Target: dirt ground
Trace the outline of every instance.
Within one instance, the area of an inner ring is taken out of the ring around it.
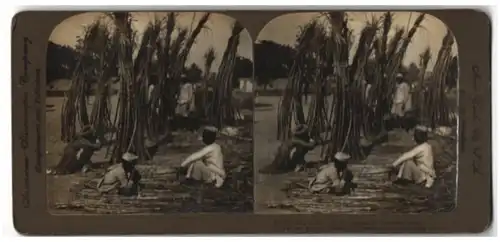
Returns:
[[[374,149],[365,160],[352,162],[349,168],[353,171],[358,188],[350,195],[342,197],[330,195],[311,195],[306,189],[309,177],[314,176],[315,170],[310,170],[302,172],[272,175],[266,175],[258,173],[259,169],[271,163],[279,143],[276,139],[277,124],[276,119],[276,110],[280,97],[272,96],[259,96],[259,100],[255,110],[254,126],[255,186],[255,212],[268,214],[297,213],[370,213],[396,212],[413,213],[448,211],[452,210],[455,204],[456,176],[456,140],[447,140],[441,137],[432,137],[430,142],[434,149],[438,178],[433,188],[429,190],[414,186],[406,187],[398,187],[393,185],[388,181],[386,173],[376,173],[393,161],[403,152],[408,150],[414,145],[410,134],[400,130],[390,131],[388,142]],[[309,153],[305,160],[312,162],[319,161],[321,150],[317,148]]]
[[[160,147],[152,160],[140,163],[137,167],[143,177],[143,189],[141,198],[126,198],[115,196],[101,196],[92,188],[101,176],[110,157],[106,157],[107,146],[94,154],[92,161],[95,168],[85,174],[78,174],[58,176],[48,176],[47,185],[48,208],[51,213],[58,214],[112,214],[116,213],[125,214],[135,214],[193,212],[234,212],[238,213],[249,212],[253,211],[253,179],[252,128],[251,118],[252,112],[248,110],[241,110],[249,121],[236,128],[240,131],[239,138],[222,136],[217,141],[223,148],[226,170],[228,170],[228,179],[224,187],[220,189],[214,189],[197,185],[189,186],[179,184],[178,178],[171,168],[179,165],[181,161],[191,153],[202,147],[198,132],[175,132],[173,141]],[[47,107],[46,120],[46,167],[53,167],[59,162],[65,143],[60,140],[60,117],[63,98],[57,97],[49,97],[46,102]],[[111,102],[116,104],[116,98]]]

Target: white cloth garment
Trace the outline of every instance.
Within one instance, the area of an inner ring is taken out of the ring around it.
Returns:
[[[148,93],[147,98],[148,102],[151,100],[154,88],[155,88],[155,85],[151,84],[152,85],[149,85],[148,89]]]
[[[193,172],[194,166],[191,165],[198,161],[202,161],[211,174],[211,179],[217,183],[215,183],[216,187],[222,187],[223,183],[226,176],[226,173],[224,169],[222,148],[219,144],[213,143],[192,154],[183,161],[181,165],[183,167],[188,167],[187,178],[192,178],[191,175]]]
[[[408,84],[404,82],[398,84],[393,102],[399,104],[405,104],[409,96],[409,93],[410,89]]]
[[[434,165],[434,159],[433,154],[432,147],[429,143],[425,142],[417,146],[416,147],[400,156],[397,160],[392,163],[393,167],[402,167],[404,162],[415,162],[416,165],[421,172],[427,182],[426,186],[430,187],[436,176]],[[400,172],[398,173],[398,177],[401,178],[403,169],[400,169]]]
[[[184,83],[181,87],[178,99],[177,114],[183,116],[187,117],[192,110],[193,112],[194,106],[194,89],[193,85],[189,83]]]
[[[410,92],[409,85],[404,82],[397,85],[396,91],[394,95],[393,103],[391,111],[392,114],[402,117],[404,116],[406,110],[405,104],[407,104],[409,97],[409,90]]]

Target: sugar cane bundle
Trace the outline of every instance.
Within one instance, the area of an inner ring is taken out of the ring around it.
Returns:
[[[419,55],[419,70],[420,68],[419,92],[417,105],[417,109],[418,115],[420,122],[425,122],[425,120],[428,120],[426,109],[427,110],[426,106],[425,108],[427,97],[429,93],[427,90],[425,83],[427,70],[429,62],[432,57],[431,50],[430,52],[430,47],[427,47],[426,50]]]
[[[182,49],[180,51],[175,61],[172,61],[173,67],[171,74],[171,79],[175,88],[170,88],[168,92],[171,97],[177,97],[179,93],[182,75],[185,67],[187,58],[198,36],[203,29],[207,28],[206,24],[210,18],[210,13],[204,13],[198,21],[195,27],[189,34]],[[177,104],[176,100],[169,103],[173,105],[168,108],[173,113]]]
[[[371,47],[378,29],[376,20],[366,24],[362,31],[350,66],[348,65],[349,61],[349,51],[351,47],[347,40],[347,20],[340,22],[333,20],[341,18],[337,16],[331,16],[336,13],[330,13],[331,17],[331,24],[336,25],[339,32],[331,36],[338,36],[329,42],[332,46],[332,54],[334,58],[334,75],[337,80],[337,90],[335,98],[335,106],[332,110],[331,116],[333,116],[331,123],[332,129],[329,133],[329,142],[324,159],[330,159],[336,152],[341,151],[348,152],[354,157],[360,158],[364,156],[362,149],[360,147],[360,140],[363,121],[362,116],[364,109],[362,101],[362,83],[364,76],[364,69],[367,64],[367,60],[371,53]]]
[[[108,38],[107,26],[101,20],[97,20],[85,29],[84,36],[79,42],[77,49],[79,50],[79,54],[72,77],[70,89],[67,91],[65,100],[63,104],[61,116],[61,139],[64,141],[68,141],[72,139],[76,132],[76,120],[78,119],[80,126],[87,125],[90,123],[87,108],[87,96],[90,90],[90,84],[88,79],[93,78],[97,78],[94,75],[99,67],[97,67],[95,59],[96,55],[96,49],[104,49],[102,45],[106,45],[106,40],[102,40]]]
[[[376,36],[373,45],[374,65],[372,70],[374,74],[370,76],[372,84],[371,93],[372,98],[369,103],[365,103],[371,108],[365,112],[373,112],[373,115],[370,115],[371,120],[365,120],[364,124],[364,129],[365,135],[372,135],[384,131],[383,122],[383,115],[388,111],[380,107],[388,107],[387,99],[384,95],[388,88],[385,71],[387,66],[388,60],[396,51],[404,33],[404,28],[396,28],[394,36],[390,40],[388,36],[392,27],[393,19],[393,13],[387,11],[382,17],[382,23],[380,35]]]
[[[281,140],[287,139],[290,136],[292,127],[292,119],[298,124],[305,124],[306,122],[302,101],[304,96],[308,96],[307,95],[311,80],[319,79],[322,75],[316,65],[321,62],[320,57],[320,52],[322,43],[318,43],[320,39],[321,28],[317,21],[313,21],[302,28],[298,36],[295,57],[290,71],[288,75],[288,82],[281,98],[278,110],[278,115],[277,119],[278,123],[277,138]],[[310,119],[311,123],[316,120]],[[318,72],[314,73],[317,68]]]
[[[152,96],[151,103],[154,106],[149,110],[154,110],[159,109],[158,113],[151,115],[154,117],[152,121],[155,132],[163,134],[168,129],[169,121],[175,114],[175,110],[177,103],[176,99],[180,88],[180,81],[188,55],[198,36],[204,28],[210,17],[210,13],[205,13],[200,19],[195,27],[191,32],[186,28],[179,29],[177,37],[172,42],[172,36],[176,23],[176,15],[171,12],[166,19],[166,32],[165,36],[157,45],[162,51],[158,52],[159,70],[159,80],[158,87]]]
[[[425,13],[421,13],[416,19],[413,25],[409,30],[407,34],[402,38],[400,47],[395,51],[393,55],[389,57],[388,65],[386,67],[385,73],[387,77],[387,83],[389,86],[391,91],[384,96],[389,100],[392,96],[394,91],[396,75],[402,65],[402,62],[404,58],[409,45],[418,29],[420,28],[421,24],[425,18]],[[392,101],[388,103],[392,106]]]
[[[329,121],[328,110],[331,104],[328,99],[329,91],[329,83],[327,77],[329,74],[330,66],[332,65],[331,58],[328,51],[328,36],[325,28],[321,25],[317,25],[314,38],[313,44],[310,49],[311,52],[308,60],[308,74],[311,78],[307,80],[303,91],[301,92],[308,98],[307,94],[310,88],[314,90],[314,96],[311,100],[306,122],[309,128],[311,126],[310,136],[316,139],[323,140],[322,134],[326,133],[329,126],[328,119]]]
[[[206,107],[210,93],[209,92],[209,86],[211,70],[213,63],[215,60],[215,51],[213,47],[211,47],[205,52],[204,57],[204,71],[202,81],[202,87],[201,89],[202,95],[201,99],[197,108],[201,112],[202,112],[203,117],[209,117],[209,113],[210,111],[209,107]]]
[[[431,127],[434,128],[440,125],[451,125],[450,114],[450,109],[446,100],[446,79],[453,56],[451,55],[452,47],[454,40],[452,33],[449,30],[443,39],[442,44],[437,56],[436,63],[433,69],[431,77],[430,92],[429,98],[426,101],[426,106],[428,111],[428,115]]]
[[[97,71],[98,75],[97,82],[98,80],[97,90],[94,96],[94,100],[90,117],[90,122],[96,131],[99,137],[101,138],[112,128],[113,124],[111,120],[111,109],[112,107],[110,99],[111,93],[109,82],[113,74],[114,69],[116,66],[116,53],[115,49],[117,41],[116,37],[112,34],[107,26],[105,26],[102,38],[99,38],[101,42],[96,44],[100,45],[96,54],[98,57],[99,63]]]
[[[361,136],[366,136],[366,134],[370,132],[368,125],[369,123],[373,122],[372,117],[367,113],[371,111],[367,107],[365,97],[366,84],[364,82],[366,78],[366,72],[368,60],[373,51],[373,45],[378,29],[378,20],[372,18],[372,22],[367,22],[361,32],[356,51],[353,57],[352,64],[350,65],[349,72],[350,82],[352,87],[352,91],[357,93],[353,95],[358,98],[352,99],[352,104],[355,108],[355,115],[358,115],[356,119],[361,123],[355,124],[361,127],[359,131]]]
[[[221,63],[216,76],[216,84],[214,88],[213,99],[211,102],[211,111],[209,119],[211,123],[220,128],[226,124],[233,124],[238,116],[240,110],[237,110],[236,106],[232,104],[233,96],[233,79],[237,50],[239,43],[240,34],[243,28],[238,22],[235,22],[232,27],[231,35],[228,40],[226,48],[223,54]]]
[[[167,90],[174,87],[169,85],[173,84],[169,80],[173,57],[172,56],[174,51],[176,56],[178,52],[183,44],[187,34],[187,29],[180,30],[175,40],[172,36],[176,28],[177,15],[171,11],[164,20],[165,33],[159,37],[156,43],[156,62],[157,60],[156,70],[157,82],[153,91],[150,95],[148,105],[149,105],[148,122],[148,133],[162,134],[165,132],[169,116],[167,116],[168,108],[167,104],[172,98],[166,95],[166,92],[161,90]]]
[[[136,106],[135,98],[137,98],[135,92],[138,92],[137,83],[134,79],[133,56],[134,39],[135,35],[131,25],[132,18],[128,12],[119,12],[117,13],[113,13],[114,22],[116,27],[115,29],[118,40],[117,60],[118,64],[118,74],[121,81],[119,99],[120,105],[118,110],[119,116],[117,131],[117,137],[114,154],[114,161],[120,160],[121,154],[131,151],[132,146],[138,138],[143,139],[143,137],[139,137],[136,135],[137,125],[137,121],[135,116]],[[141,159],[144,158],[144,154],[139,150],[134,150]]]
[[[188,29],[184,28],[185,29],[180,29],[178,34],[174,41],[170,44],[168,48],[163,51],[163,56],[157,59],[165,61],[159,63],[159,79],[158,88],[155,89],[151,99],[152,111],[158,109],[158,113],[153,113],[152,118],[156,133],[162,134],[167,130],[168,122],[173,116],[175,112],[176,98],[173,93],[176,93],[175,89],[179,88],[176,81],[173,78],[173,69],[180,51],[186,40],[188,32]]]
[[[420,14],[406,34],[404,28],[397,28],[393,37],[389,41],[387,36],[391,27],[393,19],[393,16],[389,11],[383,15],[383,29],[382,36],[377,39],[378,43],[375,47],[375,57],[377,61],[376,69],[377,74],[375,75],[373,95],[378,97],[377,104],[375,107],[375,129],[369,132],[374,133],[380,133],[385,132],[384,118],[389,115],[392,103],[392,99],[395,89],[395,78],[401,67],[405,55],[409,45],[418,29],[425,18],[425,14]]]
[[[153,113],[148,102],[148,89],[151,77],[153,77],[152,72],[152,66],[155,48],[159,38],[162,22],[156,19],[153,21],[149,22],[143,34],[141,42],[138,47],[137,54],[134,63],[134,79],[136,84],[137,92],[135,93],[136,103],[136,122],[138,122],[137,136],[144,137],[144,132],[146,132],[150,138],[155,138],[156,134],[148,122],[150,121],[149,115]],[[143,141],[138,138],[136,146],[144,146]]]
[[[141,42],[138,47],[137,56],[134,61],[132,56],[134,36],[130,24],[130,16],[115,16],[115,22],[120,33],[120,38],[119,67],[119,71],[122,82],[120,97],[120,116],[118,128],[118,144],[115,153],[115,159],[122,153],[131,151],[135,153],[143,160],[147,160],[151,158],[145,146],[145,133],[147,129],[148,116],[149,108],[147,100],[147,92],[149,80],[151,76],[151,64],[153,60],[154,49],[158,40],[161,28],[161,22],[157,20],[149,23],[143,34]]]

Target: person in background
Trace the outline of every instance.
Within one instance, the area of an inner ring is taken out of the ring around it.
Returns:
[[[393,100],[393,102],[391,112],[393,115],[398,126],[399,127],[401,127],[403,119],[405,115],[406,107],[405,109],[405,104],[407,104],[408,100],[410,97],[410,88],[409,86],[404,79],[404,76],[400,73],[399,72],[396,76],[397,85]]]
[[[309,137],[309,130],[306,124],[299,124],[295,129],[294,134],[292,138],[284,142],[280,146],[272,164],[259,170],[262,173],[275,173],[286,172],[293,169],[296,173],[302,170],[306,162],[305,157],[307,153],[316,147],[317,143]]]
[[[414,140],[417,145],[409,151],[403,154],[389,166],[392,173],[397,173],[397,177],[396,184],[405,184],[412,183],[424,185],[427,189],[433,186],[436,175],[434,168],[434,160],[432,147],[428,142],[428,136],[426,128],[421,126],[417,126],[414,131]]]
[[[100,181],[97,186],[98,191],[103,194],[108,194],[112,192],[116,192],[120,195],[129,196],[140,195],[140,184],[141,176],[138,170],[135,168],[138,158],[135,154],[130,153],[126,153],[122,156],[122,160],[120,162],[109,167],[103,177]]]
[[[342,152],[337,152],[334,157],[333,162],[331,161],[327,164],[320,167],[317,174],[309,183],[309,191],[313,193],[334,193],[340,195],[345,195],[350,193],[357,186],[353,181],[353,175],[351,171],[347,168],[348,161],[351,159],[350,155],[346,154]]]
[[[205,146],[201,149],[187,157],[181,164],[181,168],[187,169],[186,178],[189,180],[201,181],[207,183],[213,183],[218,188],[222,187],[226,177],[226,173],[224,168],[223,159],[224,159],[221,146],[215,142],[218,131],[216,127],[208,126],[203,129],[202,140]]]
[[[75,139],[68,143],[64,149],[63,155],[59,163],[52,169],[47,169],[47,174],[59,175],[66,174],[72,174],[76,172],[80,171],[84,174],[90,168],[91,162],[91,158],[96,150],[99,150],[103,145],[96,139],[95,130],[90,126],[88,125],[83,127],[81,133],[77,134]]]
[[[176,113],[178,117],[178,124],[181,129],[186,129],[190,126],[189,119],[195,105],[194,100],[194,87],[185,76],[182,78],[182,82],[178,98],[177,108],[176,109]]]
[[[152,78],[150,81],[148,88],[147,99],[147,101],[151,107],[155,107],[155,111],[158,115],[159,111],[159,107],[158,106],[154,106],[152,102],[155,100],[152,100],[155,90],[158,84],[157,78]],[[160,100],[158,100],[158,105],[160,102]]]

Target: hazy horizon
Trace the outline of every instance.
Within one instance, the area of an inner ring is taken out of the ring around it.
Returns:
[[[432,70],[435,64],[437,54],[442,44],[442,40],[448,30],[446,25],[440,20],[427,13],[420,27],[417,31],[408,47],[403,63],[406,67],[413,62],[419,64],[419,55],[429,46],[432,54],[427,71]],[[320,12],[310,12],[306,13],[293,13],[281,15],[269,21],[259,33],[256,42],[260,42],[264,40],[272,41],[276,43],[289,46],[294,47],[297,35],[300,31],[300,27],[313,20],[323,18]],[[378,18],[386,12],[346,12],[349,20],[348,25],[353,31],[354,41],[353,45],[357,46],[358,37],[366,22],[371,20],[372,16]],[[396,26],[403,27],[412,26],[420,13],[416,12],[394,12],[394,17],[391,30],[388,37],[394,36],[394,29]],[[452,47],[452,54],[457,55],[457,45],[456,40]],[[351,48],[351,57],[354,53],[356,48]]]
[[[216,13],[212,13],[203,30],[198,36],[187,58],[186,65],[190,65],[194,63],[204,70],[204,55],[210,46],[214,48],[216,58],[210,71],[215,72],[217,71],[221,61],[223,53],[227,45],[228,38],[231,36],[231,29],[235,19],[226,15]],[[56,44],[69,46],[73,48],[75,47],[78,37],[84,33],[84,26],[88,25],[100,18],[106,19],[105,12],[91,12],[76,15],[66,19],[56,26],[48,39]],[[132,28],[139,33],[144,32],[150,20],[165,18],[169,12],[131,12],[133,19]],[[204,12],[179,12],[177,16],[176,28],[181,27],[186,27],[190,30],[196,26],[198,20],[203,16]],[[240,34],[240,41],[236,55],[249,59],[253,62],[253,57],[252,46],[253,42],[248,32],[245,28]],[[141,41],[142,34],[138,34],[137,42]],[[177,35],[178,31],[174,30],[173,36]]]

